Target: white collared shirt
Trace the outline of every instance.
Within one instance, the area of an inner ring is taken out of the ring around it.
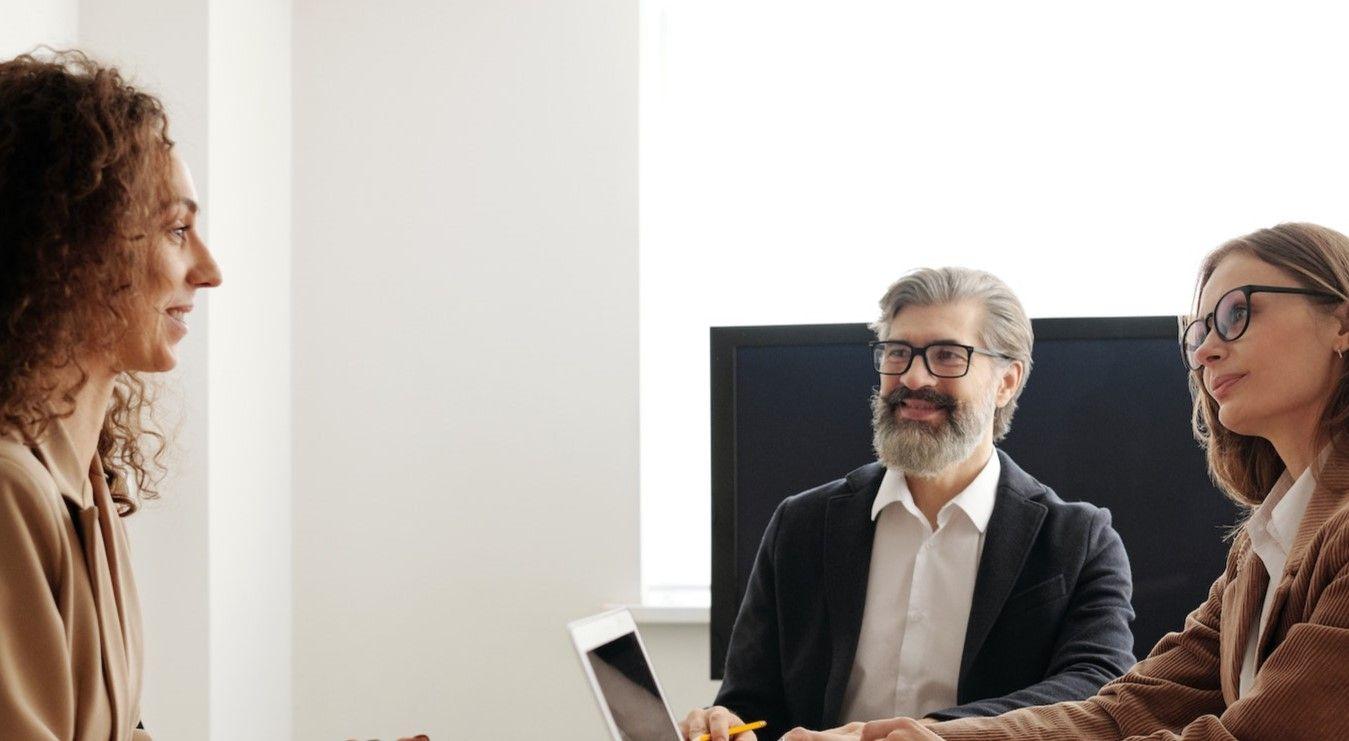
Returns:
[[[1244,655],[1238,688],[1238,697],[1245,696],[1255,679],[1258,642],[1267,625],[1274,596],[1299,527],[1316,485],[1313,472],[1324,458],[1327,450],[1293,482],[1286,470],[1245,525],[1253,549],[1261,560],[1269,576],[1258,627],[1250,631]]]
[[[935,532],[915,503],[902,471],[887,469],[871,512],[876,523],[864,610],[858,644],[841,712],[841,722],[862,721],[899,716],[921,717],[927,713],[956,705],[958,680],[968,619],[986,528],[993,509],[1001,468],[996,451],[970,485],[940,509]]]

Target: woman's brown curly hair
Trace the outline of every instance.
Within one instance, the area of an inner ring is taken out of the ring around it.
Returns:
[[[0,64],[0,433],[18,430],[30,443],[41,437],[53,421],[72,414],[75,394],[88,379],[80,360],[109,354],[127,334],[138,311],[144,311],[143,289],[158,278],[151,274],[148,235],[156,233],[172,198],[170,141],[164,108],[156,98],[129,85],[115,69],[98,64],[79,52],[54,52],[40,56],[24,55]],[[113,481],[112,493],[122,516],[136,511],[139,498],[153,498],[162,469],[163,438],[149,422],[151,402],[145,382],[132,372],[119,373],[98,444],[98,455]],[[136,479],[135,495],[126,484],[128,474]]]

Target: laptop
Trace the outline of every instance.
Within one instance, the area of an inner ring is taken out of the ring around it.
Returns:
[[[653,671],[650,660],[631,614],[625,609],[619,609],[568,623],[568,629],[613,741],[684,741]]]

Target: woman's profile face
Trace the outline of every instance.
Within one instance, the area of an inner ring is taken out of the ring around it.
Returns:
[[[1224,341],[1212,330],[1194,353],[1204,387],[1218,403],[1220,424],[1238,434],[1263,437],[1309,434],[1314,430],[1338,376],[1339,320],[1326,306],[1305,295],[1255,292],[1246,305],[1249,322],[1244,333],[1234,341]],[[1248,285],[1303,287],[1286,272],[1249,254],[1235,253],[1222,259],[1201,291],[1197,317],[1207,316],[1227,291]]]
[[[149,288],[138,304],[138,316],[133,318],[132,328],[118,354],[118,370],[157,372],[171,370],[177,364],[176,345],[189,333],[189,319],[198,289],[218,286],[221,281],[220,271],[196,227],[199,207],[197,195],[190,173],[176,152],[172,159],[172,186],[174,198],[160,231],[152,234],[149,247],[151,251]]]

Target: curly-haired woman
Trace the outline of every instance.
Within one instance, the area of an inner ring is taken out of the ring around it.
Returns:
[[[160,438],[142,423],[152,411],[140,373],[168,371],[176,364],[175,347],[185,336],[197,291],[221,284],[220,271],[195,227],[199,207],[191,178],[169,139],[164,108],[154,97],[132,87],[113,69],[97,65],[76,52],[37,58],[27,55],[0,64],[0,738],[117,740],[149,738],[139,729],[142,653],[140,614],[122,518],[136,512],[138,499],[154,496]]]

